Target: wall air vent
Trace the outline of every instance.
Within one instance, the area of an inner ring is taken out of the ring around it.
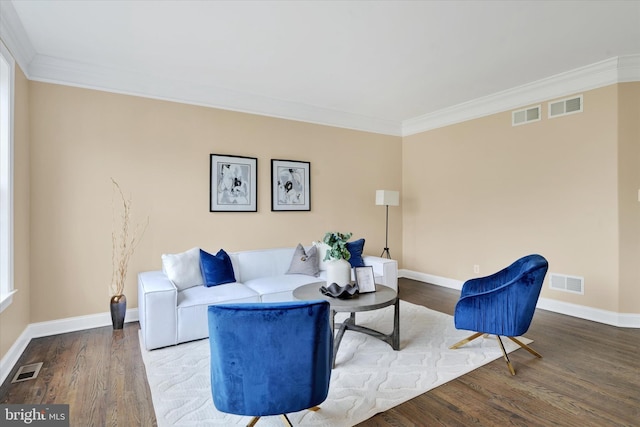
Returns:
[[[512,112],[512,126],[515,126],[537,121],[541,120],[541,106],[539,105],[537,106],[528,108],[515,111]]]
[[[551,102],[548,105],[548,117],[552,118],[583,112],[583,95],[573,97]]]
[[[551,289],[556,290],[573,293],[584,295],[584,278],[582,277],[565,275],[561,274],[554,273],[550,273],[549,277],[550,287]]]

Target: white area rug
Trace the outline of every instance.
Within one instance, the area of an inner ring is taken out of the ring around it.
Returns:
[[[367,335],[351,331],[346,331],[337,355],[336,366],[332,373],[329,395],[318,412],[304,411],[287,414],[294,425],[335,427],[352,426],[492,361],[503,356],[495,337],[488,339],[479,338],[456,350],[449,350],[450,346],[471,334],[467,331],[456,330],[451,316],[401,301],[400,328],[400,351],[394,351],[388,344]],[[152,395],[158,426],[189,426],[246,425],[251,418],[218,412],[212,402],[209,373],[209,343],[207,339],[148,352],[142,348],[142,355]],[[357,313],[356,322],[386,333],[392,332],[393,308],[389,307],[377,311]],[[283,426],[280,417],[262,417],[256,426]],[[509,340],[503,340],[508,352],[515,350],[518,346]],[[506,365],[504,375],[509,375]]]

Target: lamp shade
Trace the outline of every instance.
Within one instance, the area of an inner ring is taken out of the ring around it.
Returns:
[[[399,191],[385,190],[376,190],[376,205],[399,206]]]

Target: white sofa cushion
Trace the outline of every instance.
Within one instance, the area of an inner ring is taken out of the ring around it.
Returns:
[[[254,291],[241,284],[236,282],[212,287],[198,286],[187,289],[178,293],[177,298],[177,342],[184,342],[208,337],[208,332],[207,309],[209,305],[224,303],[233,303],[260,302],[260,296]]]
[[[200,249],[196,247],[184,252],[176,254],[163,254],[162,257],[163,270],[167,276],[176,286],[180,291],[195,286],[202,285],[204,282],[201,272],[200,265]]]
[[[295,248],[278,248],[272,249],[245,251],[236,253],[237,268],[236,281],[244,283],[256,278],[277,276],[285,274],[290,265]],[[232,264],[235,258],[232,257]]]
[[[302,275],[294,275],[284,274],[276,276],[257,278],[244,282],[244,285],[253,290],[260,295],[262,301],[266,301],[264,297],[271,294],[278,293],[288,294],[288,298],[281,301],[292,300],[292,291],[298,287],[307,284],[320,281],[322,280],[312,276]]]
[[[233,302],[249,298],[258,297],[255,301],[259,301],[259,296],[257,292],[248,288],[240,283],[236,282],[218,286],[210,287],[200,286],[189,288],[183,291],[178,292],[177,299],[177,306],[178,310],[197,305],[202,305],[207,306],[212,304],[216,304],[229,301]]]

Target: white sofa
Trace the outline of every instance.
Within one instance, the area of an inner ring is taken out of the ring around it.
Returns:
[[[326,276],[326,263],[320,262],[319,277],[300,274],[287,274],[295,248],[277,248],[229,253],[237,282],[209,287],[201,285],[182,289],[169,279],[165,271],[151,271],[138,273],[138,294],[139,320],[145,348],[149,350],[208,337],[207,307],[212,304],[227,303],[289,301],[293,299],[292,292],[296,287],[315,282],[323,281]],[[373,267],[376,283],[385,285],[397,290],[398,274],[397,261],[389,259],[364,255],[363,259],[366,265]]]

